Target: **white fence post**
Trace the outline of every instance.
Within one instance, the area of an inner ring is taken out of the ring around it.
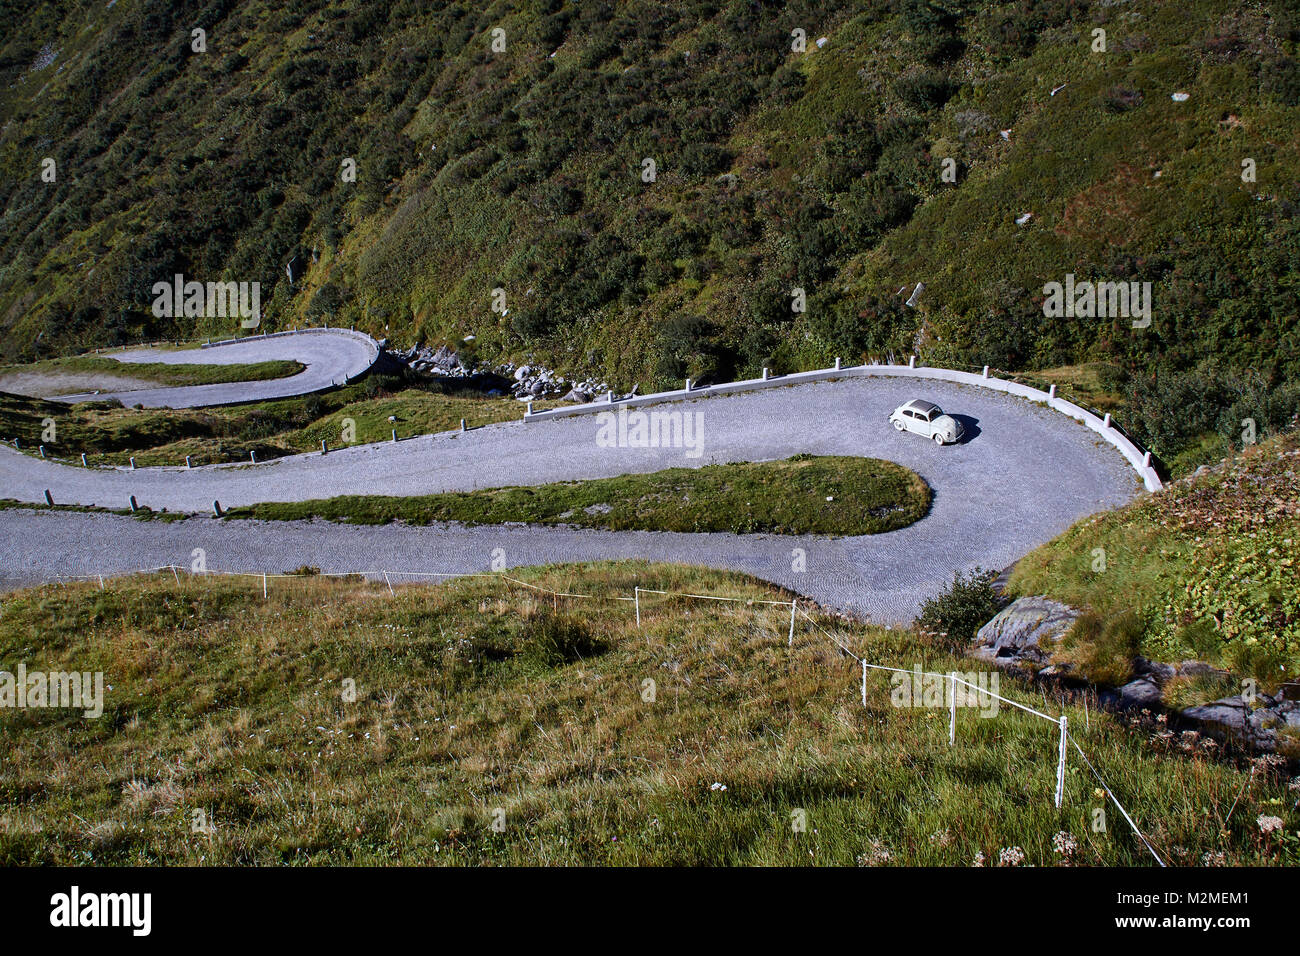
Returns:
[[[950,746],[955,745],[955,739],[957,712],[957,672],[950,672],[951,697],[950,698],[950,717],[949,738]]]
[[[861,695],[862,705],[865,709],[867,705],[867,664],[865,659],[861,659]]]
[[[639,629],[641,626],[641,619],[639,601],[639,586],[634,587],[634,597],[636,616],[636,625]]]
[[[788,642],[788,647],[792,648],[795,626],[795,618],[797,607],[797,598],[792,600],[791,604],[792,606]]]
[[[395,596],[387,570],[383,571],[385,581],[391,595]]]
[[[264,600],[267,599],[267,576],[264,572],[262,575],[263,593]]]
[[[1060,730],[1059,759],[1057,773],[1057,783],[1055,797],[1055,808],[1060,809],[1062,805],[1067,751],[1067,716],[1063,714],[1059,721]]]

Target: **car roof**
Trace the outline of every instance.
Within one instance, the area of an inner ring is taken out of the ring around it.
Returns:
[[[916,399],[909,402],[907,407],[910,407],[915,410],[927,413],[940,407],[936,404],[923,400]]]

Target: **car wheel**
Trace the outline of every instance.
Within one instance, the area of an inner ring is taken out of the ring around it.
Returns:
[[[904,424],[900,421],[895,420],[893,423],[894,429],[900,432],[904,430]]]
[[[944,444],[944,440],[942,434],[936,433],[932,436],[935,444],[941,446]]]

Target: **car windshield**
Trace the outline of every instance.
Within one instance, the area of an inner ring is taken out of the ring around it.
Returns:
[[[929,412],[927,418],[929,421],[933,421],[944,414],[941,408],[935,405]]]

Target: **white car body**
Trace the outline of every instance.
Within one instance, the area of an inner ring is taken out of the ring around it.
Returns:
[[[960,423],[946,413],[936,404],[918,399],[914,399],[895,409],[888,419],[897,431],[909,431],[923,436],[940,445],[959,441],[964,431]]]

